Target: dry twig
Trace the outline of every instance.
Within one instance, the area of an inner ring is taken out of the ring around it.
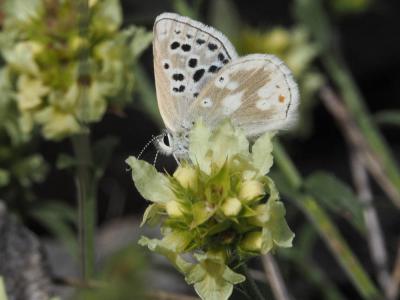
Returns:
[[[282,276],[278,265],[274,259],[271,254],[261,256],[261,258],[266,275],[268,281],[270,285],[275,298],[275,299],[280,300],[287,300],[294,299],[290,295]]]
[[[322,101],[329,112],[334,116],[342,130],[343,134],[350,145],[358,152],[363,163],[379,185],[397,207],[400,202],[400,196],[396,188],[387,176],[384,168],[379,157],[370,147],[361,131],[346,108],[344,104],[340,101],[338,97],[330,87],[324,86],[320,91],[320,96]]]
[[[393,187],[391,182],[387,177],[381,164],[378,156],[371,150],[362,133],[359,129],[344,105],[330,87],[326,86],[321,89],[320,96],[327,109],[335,118],[341,128],[350,150],[351,156],[351,166],[354,183],[357,191],[358,197],[362,204],[365,224],[367,228],[367,238],[371,257],[377,273],[378,281],[385,294],[388,299],[395,299],[390,297],[390,289],[392,282],[388,268],[388,261],[384,238],[376,209],[373,205],[373,198],[368,179],[367,169],[372,175],[389,197],[398,197],[397,190]]]

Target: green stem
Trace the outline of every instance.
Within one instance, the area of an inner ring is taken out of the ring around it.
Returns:
[[[345,271],[363,298],[368,300],[377,299],[382,299],[380,293],[350,248],[329,216],[312,196],[304,194],[300,190],[303,180],[300,174],[279,142],[276,142],[274,146],[274,155],[276,164],[280,169],[284,176],[287,183],[293,191],[288,196],[293,199],[298,206],[303,210],[306,215],[314,225],[322,237],[336,259]],[[285,189],[280,189],[283,194],[285,194]]]
[[[96,186],[91,171],[92,161],[89,136],[88,134],[82,134],[71,137],[73,138],[71,139],[75,155],[77,160],[76,179],[78,206],[78,230],[80,250],[80,263],[81,273],[84,280],[88,280],[92,278],[94,267],[95,256],[94,251],[94,242],[96,218]]]
[[[243,284],[247,292],[251,298],[251,300],[265,300],[265,299],[251,275],[246,264],[242,264],[240,267],[240,270],[246,278],[246,280]]]

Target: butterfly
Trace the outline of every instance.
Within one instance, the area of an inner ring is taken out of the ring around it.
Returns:
[[[296,119],[299,96],[298,88],[288,67],[279,59],[273,55],[261,54],[253,54],[239,57],[230,41],[220,31],[184,16],[173,13],[163,13],[156,18],[153,30],[154,36],[153,45],[154,69],[157,99],[159,110],[166,127],[166,133],[156,140],[156,144],[161,152],[168,155],[174,155],[175,159],[183,158],[188,155],[189,132],[197,120],[201,118],[209,128],[213,128],[224,119],[229,118],[234,126],[241,128],[248,138],[254,138],[267,131],[271,131],[290,128]]]

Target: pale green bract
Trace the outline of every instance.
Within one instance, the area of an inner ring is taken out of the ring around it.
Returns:
[[[144,213],[142,224],[161,225],[162,240],[141,237],[139,244],[166,257],[185,277],[187,282],[193,285],[196,292],[203,300],[221,300],[228,299],[232,293],[234,285],[244,281],[246,277],[236,272],[237,267],[251,257],[267,253],[280,247],[291,247],[294,236],[285,219],[285,209],[272,179],[265,175],[270,169],[273,162],[271,141],[273,134],[267,133],[257,139],[252,147],[241,130],[233,126],[227,119],[211,132],[200,119],[190,132],[189,145],[189,161],[183,161],[172,176],[160,173],[150,164],[132,157],[127,158],[127,163],[131,167],[133,180],[138,190],[144,198],[152,202]],[[186,260],[188,256],[193,258]]]
[[[0,275],[0,300],[7,300],[6,290],[5,289],[5,285],[2,277]]]
[[[125,161],[132,169],[132,177],[136,187],[143,197],[147,200],[157,203],[164,203],[171,200],[176,199],[172,191],[169,187],[169,183],[166,176],[158,172],[153,166],[148,163],[144,161],[138,160],[134,157],[130,157]]]

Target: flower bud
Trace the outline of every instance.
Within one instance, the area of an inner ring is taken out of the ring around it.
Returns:
[[[196,170],[192,168],[188,167],[183,167],[181,166],[175,171],[174,175],[173,175],[184,188],[190,188],[194,190],[197,188],[197,177]]]
[[[254,208],[256,215],[252,217],[251,217],[248,219],[249,223],[253,225],[262,227],[266,225],[264,224],[269,220],[270,216],[268,208],[266,204],[261,204]]]
[[[173,200],[171,200],[166,203],[166,209],[167,213],[170,217],[177,218],[183,216],[183,212],[184,208],[183,208],[182,204],[177,201]]]
[[[223,203],[221,207],[221,209],[225,216],[229,217],[233,217],[238,215],[241,210],[242,206],[240,201],[236,198],[234,197],[230,197],[232,198],[227,198]]]
[[[217,248],[215,249],[211,249],[207,251],[207,257],[214,260],[218,260],[225,263],[225,262],[227,259],[227,254],[225,250],[226,249],[221,248]]]
[[[262,232],[260,231],[254,231],[246,234],[242,240],[240,242],[240,248],[246,251],[255,252],[260,252],[262,247]]]
[[[265,194],[264,187],[262,183],[256,180],[248,180],[250,181],[245,181],[241,186],[239,192],[239,198],[245,201],[250,201],[256,198]]]

